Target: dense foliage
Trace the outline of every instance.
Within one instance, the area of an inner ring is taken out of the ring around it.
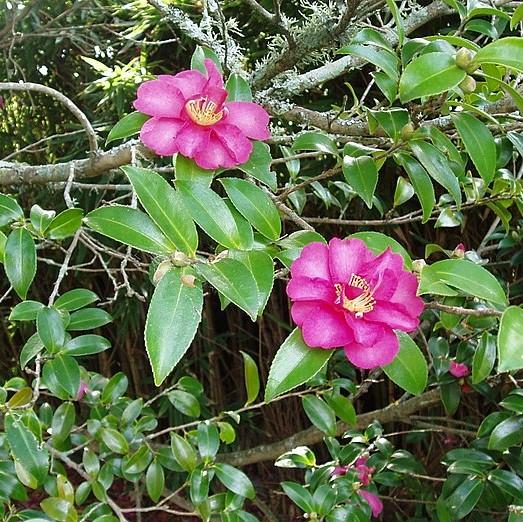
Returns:
[[[0,257],[5,273],[1,290],[3,355],[0,366],[0,513],[3,521],[74,521],[220,520],[228,522],[315,520],[329,522],[383,520],[523,520],[523,396],[519,371],[523,368],[522,251],[523,95],[523,4],[517,1],[263,0],[4,1],[0,13],[0,92]]]

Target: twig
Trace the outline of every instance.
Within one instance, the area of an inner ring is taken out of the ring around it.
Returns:
[[[68,248],[61,267],[57,278],[53,287],[52,293],[49,298],[48,306],[52,306],[58,294],[59,288],[62,281],[67,273],[68,268],[71,257],[76,247],[81,233],[81,228],[75,234]]]
[[[438,310],[449,313],[457,315],[464,315],[478,317],[483,317],[492,316],[501,317],[504,312],[489,308],[472,309],[456,306],[451,306],[436,302],[430,302],[425,304],[425,308],[430,309]]]

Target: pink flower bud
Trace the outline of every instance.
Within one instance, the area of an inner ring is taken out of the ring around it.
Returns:
[[[81,379],[77,395],[77,400],[80,401],[82,400],[85,395],[88,390],[89,392],[89,388],[86,382],[82,380]]]
[[[462,259],[464,258],[466,250],[465,246],[463,243],[459,243],[455,248],[453,252],[452,253],[452,257]]]
[[[470,370],[468,366],[466,364],[462,363],[458,363],[454,361],[450,361],[449,373],[456,378],[462,378],[467,376],[470,375]]]

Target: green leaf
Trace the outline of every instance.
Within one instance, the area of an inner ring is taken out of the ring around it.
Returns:
[[[251,356],[245,352],[241,351],[243,359],[244,367],[244,376],[245,386],[247,394],[247,400],[245,406],[249,405],[255,401],[259,393],[260,387],[260,383],[257,365]]]
[[[292,147],[292,151],[306,150],[322,152],[336,156],[340,156],[335,142],[330,138],[327,135],[315,132],[307,132],[297,137]]]
[[[523,440],[523,416],[514,416],[508,418],[495,426],[490,436],[488,444],[488,448],[493,450],[504,451],[513,446],[520,444]]]
[[[227,101],[237,101],[252,102],[252,95],[251,90],[249,84],[242,76],[237,73],[232,73],[229,77],[226,83],[225,88],[228,93]]]
[[[195,69],[201,71],[206,77],[207,71],[205,65],[205,59],[210,59],[216,66],[220,73],[224,73],[223,72],[218,55],[212,50],[212,49],[198,45],[192,55],[191,60],[191,69]]]
[[[106,404],[110,404],[115,402],[119,400],[121,396],[123,396],[128,386],[128,380],[126,376],[122,372],[118,372],[108,381],[104,388],[102,393],[101,398],[102,403]]]
[[[253,227],[266,237],[272,240],[277,240],[281,233],[281,222],[278,210],[272,201],[264,191],[249,181],[237,178],[225,178],[220,180],[226,191],[231,201],[238,211],[250,222]]]
[[[225,463],[218,463],[213,468],[219,481],[229,490],[241,496],[252,499],[256,496],[256,494],[252,483],[245,473]]]
[[[349,54],[357,56],[371,63],[385,72],[393,80],[397,81],[398,77],[399,60],[394,53],[385,49],[379,49],[374,46],[357,44],[353,44],[342,47],[338,52],[338,54]]]
[[[23,211],[17,202],[13,197],[0,193],[0,227],[8,224],[14,221],[22,220],[24,216]]]
[[[81,288],[83,289],[75,289],[65,293],[56,299],[54,306],[59,309],[69,311],[73,311],[84,307],[100,299],[93,291]]]
[[[113,126],[108,135],[106,141],[106,145],[116,140],[123,139],[139,133],[143,125],[151,116],[135,111],[125,116]]]
[[[409,143],[411,148],[417,158],[432,178],[446,189],[459,207],[461,203],[461,192],[459,182],[448,161],[444,155],[435,146],[423,141],[417,140]]]
[[[9,316],[9,320],[16,321],[35,321],[38,311],[45,306],[41,303],[36,301],[28,300],[17,304],[12,310]]]
[[[174,390],[168,393],[168,398],[175,408],[185,415],[192,417],[200,417],[200,405],[197,399],[192,394],[182,390]]]
[[[272,158],[269,145],[259,141],[255,141],[253,144],[253,150],[247,162],[237,166],[238,169],[253,177],[266,185],[273,190],[276,190],[277,184],[276,174],[270,170]]]
[[[219,450],[220,442],[219,433],[217,427],[213,424],[209,422],[202,422],[198,424],[197,433],[198,450],[202,458],[207,461],[213,460]]]
[[[336,437],[336,418],[333,409],[321,399],[314,395],[307,395],[302,398],[302,406],[309,420],[321,431],[327,435],[332,437]]]
[[[353,157],[346,155],[343,158],[343,166],[342,164],[343,173],[347,182],[365,202],[368,208],[372,208],[374,193],[377,185],[378,177],[378,171],[374,159],[368,156]]]
[[[485,483],[477,477],[469,476],[462,482],[446,500],[446,503],[450,508],[452,512],[457,519],[462,519],[469,513],[470,513],[477,503],[485,487]]]
[[[523,19],[523,4],[520,4],[514,11],[511,18],[510,25],[510,29],[513,30]]]
[[[165,486],[165,480],[163,468],[155,459],[150,465],[147,470],[145,480],[147,493],[152,501],[155,503],[157,503],[161,496]]]
[[[409,114],[407,110],[402,108],[393,108],[389,110],[367,110],[367,116],[369,124],[369,129],[372,135],[375,133],[375,129],[379,126],[384,130],[387,135],[395,141],[399,140],[403,128],[410,120]]]
[[[122,460],[122,471],[127,475],[132,475],[141,474],[146,468],[150,463],[152,459],[151,450],[145,445],[141,445],[137,450],[130,454],[125,455]]]
[[[11,415],[5,415],[5,432],[13,457],[18,461],[25,471],[29,473],[37,480],[39,484],[43,483],[47,476],[49,463],[49,457],[48,452],[45,446],[39,443],[34,435],[22,422],[17,420]]]
[[[175,433],[171,433],[171,449],[176,460],[183,469],[190,472],[196,467],[197,461],[197,454],[193,447],[181,436]]]
[[[111,347],[111,342],[104,337],[97,335],[83,335],[72,339],[66,343],[65,348],[67,355],[76,357],[96,354],[105,351]]]
[[[158,227],[175,246],[189,256],[194,256],[198,245],[198,237],[196,228],[180,196],[169,183],[154,171],[131,166],[121,167],[133,186],[140,202],[148,214]]]
[[[65,340],[65,329],[62,317],[58,311],[53,308],[43,307],[38,312],[36,321],[38,334],[45,347],[53,354],[63,347]]]
[[[523,352],[521,349],[521,341],[523,338],[523,309],[517,306],[510,306],[505,310],[501,319],[497,340],[498,348],[498,372],[510,371],[523,368]]]
[[[394,252],[402,256],[405,268],[409,270],[412,268],[412,261],[406,249],[396,240],[382,233],[371,231],[366,231],[362,232],[358,232],[350,235],[349,237],[363,240],[369,249],[370,249],[377,254],[380,254],[389,248]]]
[[[466,150],[483,180],[488,184],[493,180],[496,169],[496,146],[492,134],[486,125],[470,114],[461,112],[452,114],[452,120],[462,140]]]
[[[212,190],[200,184],[191,183],[184,181],[176,181],[176,184],[182,197],[183,202],[194,220],[209,236],[220,244],[228,248],[249,249],[252,245],[252,232],[250,238],[242,234],[233,215],[222,198]]]
[[[428,368],[425,358],[420,350],[410,336],[400,331],[395,331],[400,345],[399,351],[396,357],[389,365],[383,367],[384,372],[391,380],[403,389],[414,395],[420,395],[425,389],[427,384],[428,374]]]
[[[415,191],[411,183],[401,176],[397,178],[396,190],[395,188],[393,204],[394,207],[402,205],[413,197]]]
[[[472,66],[490,63],[497,65],[501,65],[519,72],[523,72],[523,38],[519,37],[505,37],[489,44],[479,50],[473,59]]]
[[[494,336],[488,332],[484,332],[480,340],[477,348],[474,354],[472,365],[472,383],[476,384],[482,381],[489,376],[494,366],[496,355],[496,341]]]
[[[40,506],[45,513],[52,518],[52,520],[59,522],[75,522],[79,519],[77,513],[73,505],[70,501],[57,497],[48,497],[40,502]]]
[[[182,181],[187,182],[190,184],[199,184],[208,188],[212,182],[215,172],[213,171],[200,168],[192,159],[183,156],[178,154],[173,157],[173,164],[175,171],[175,182]]]
[[[300,385],[305,383],[317,374],[327,363],[333,352],[332,350],[326,350],[308,347],[304,342],[300,331],[297,327],[286,339],[277,352],[271,365],[265,392],[265,402],[269,402],[276,397],[291,390]]]
[[[351,400],[344,396],[339,393],[339,391],[334,391],[334,390],[330,393],[324,394],[324,398],[334,411],[337,416],[343,421],[350,426],[356,425],[356,418],[357,420],[356,412]]]
[[[34,333],[28,340],[23,347],[20,353],[20,365],[22,369],[35,357],[43,350],[44,346],[39,337],[37,333]]]
[[[125,437],[121,433],[116,430],[112,428],[103,428],[101,431],[101,437],[103,442],[112,452],[120,454],[126,454],[129,450],[129,446],[127,441]]]
[[[412,100],[418,98],[440,94],[457,86],[466,77],[466,72],[458,67],[455,63],[454,56],[444,52],[434,52],[421,55],[410,62],[405,69],[401,77],[399,87],[400,100],[404,103]]]
[[[449,285],[469,295],[497,304],[506,305],[507,299],[504,292],[496,278],[488,271],[483,267],[467,260],[455,259],[447,259],[425,266],[422,270],[418,293],[421,295],[430,293],[442,283]]]
[[[47,229],[46,234],[50,239],[60,240],[74,235],[81,226],[83,215],[83,210],[79,208],[70,208],[60,213],[52,220]]]
[[[91,212],[86,216],[85,221],[88,226],[97,232],[120,242],[140,250],[154,254],[167,254],[176,250],[176,246],[164,236],[162,232],[146,214],[136,209],[127,206],[119,205],[115,205],[99,208]]]
[[[191,269],[179,269],[173,268],[166,273],[159,283],[154,292],[148,312],[145,330],[145,341],[147,352],[153,372],[155,384],[159,386],[171,372],[190,346],[200,322],[203,303],[203,292],[200,284],[196,282],[194,287],[186,286],[182,281],[182,276],[192,274]]]
[[[100,327],[112,321],[112,317],[105,310],[94,308],[85,308],[72,313],[67,327],[67,331],[72,331],[87,330]]]
[[[500,469],[496,469],[489,473],[487,479],[509,495],[519,500],[522,500],[523,490],[523,480],[519,476],[512,472]]]
[[[71,398],[76,399],[80,382],[80,369],[78,363],[73,358],[68,355],[61,355],[63,354],[57,356],[51,361],[47,363],[51,368],[57,380],[59,385],[67,394]]]
[[[258,290],[256,281],[248,268],[243,264],[233,259],[225,258],[216,262],[210,263],[200,263],[197,267],[198,272],[213,286],[226,297],[249,315],[254,322],[258,312]]]
[[[27,230],[22,228],[16,228],[9,235],[5,246],[4,261],[5,272],[10,283],[20,298],[25,299],[29,288],[36,274],[36,249],[35,244],[31,236]]]
[[[404,168],[411,182],[415,192],[421,204],[423,213],[423,218],[422,222],[425,223],[430,218],[436,202],[435,199],[434,189],[430,178],[423,167],[419,163],[418,161],[408,154],[403,152],[400,152],[394,155],[395,160]]]
[[[13,409],[28,405],[30,403],[33,396],[33,392],[32,388],[28,387],[24,387],[19,390],[11,397],[7,403],[7,407]]]
[[[30,214],[30,220],[32,225],[37,232],[42,235],[46,230],[54,217],[55,217],[56,213],[54,210],[45,210],[36,204],[31,207]]]
[[[209,471],[198,468],[192,471],[190,478],[190,497],[192,502],[196,505],[200,504],[206,500],[208,496],[209,490]]]
[[[281,485],[286,495],[302,510],[307,513],[313,513],[313,501],[312,496],[309,491],[299,484],[291,482],[282,482]]]
[[[70,402],[66,402],[59,405],[53,416],[51,427],[52,440],[60,443],[65,441],[69,436],[74,425],[75,419],[75,408]]]

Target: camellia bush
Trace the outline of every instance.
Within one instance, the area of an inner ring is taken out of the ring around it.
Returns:
[[[0,259],[3,265],[0,463],[0,518],[5,521],[213,521],[236,522],[310,520],[329,522],[381,520],[412,521],[523,521],[523,308],[523,116],[523,4],[517,1],[261,0],[146,1],[38,2],[6,2],[0,17],[0,46],[3,51],[0,108]]]

